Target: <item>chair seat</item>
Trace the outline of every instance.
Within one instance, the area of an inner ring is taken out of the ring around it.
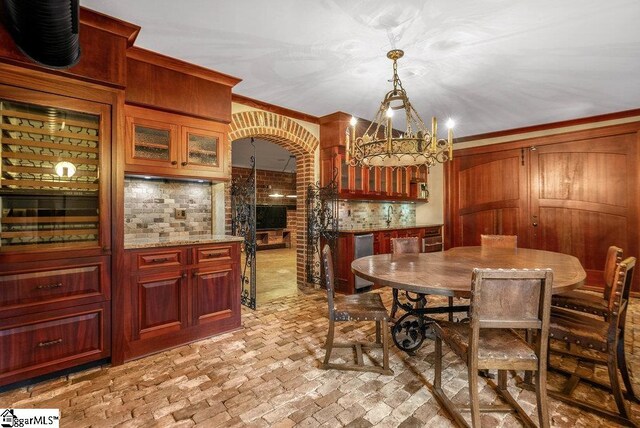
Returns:
[[[345,295],[335,295],[334,300],[334,309],[335,307],[334,318],[337,321],[374,321],[389,320],[389,315],[385,307],[379,294],[375,293],[362,293],[364,294]]]
[[[599,295],[578,290],[576,290],[552,296],[552,306],[560,307],[592,314],[605,317],[608,313],[608,301],[603,298],[602,295]]]
[[[575,311],[555,307],[551,309],[549,338],[564,340],[565,342],[574,343],[586,348],[591,348],[605,352],[608,348],[607,337],[609,327],[609,323],[593,316],[580,313]]]
[[[478,369],[501,369],[536,370],[538,359],[532,347],[513,330],[505,329],[480,329],[478,356]],[[439,321],[432,326],[436,332],[463,361],[468,361],[469,336],[471,331],[469,324]]]

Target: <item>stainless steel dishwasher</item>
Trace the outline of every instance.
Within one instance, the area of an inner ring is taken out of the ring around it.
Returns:
[[[373,243],[374,239],[373,234],[366,234],[362,235],[354,235],[354,259],[355,259],[371,255],[373,255]],[[374,285],[371,281],[366,280],[355,275],[355,288],[356,290]]]

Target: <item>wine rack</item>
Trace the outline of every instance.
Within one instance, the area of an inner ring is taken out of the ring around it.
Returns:
[[[56,245],[71,246],[96,245],[99,239],[100,123],[100,116],[70,110],[0,99],[0,251]]]

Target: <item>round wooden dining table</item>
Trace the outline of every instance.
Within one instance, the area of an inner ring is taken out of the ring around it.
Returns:
[[[534,269],[551,268],[554,273],[553,294],[562,293],[576,288],[582,285],[586,277],[586,273],[576,257],[560,253],[523,248],[511,249],[479,247],[456,247],[443,252],[407,254],[384,254],[364,257],[354,260],[351,265],[352,272],[356,275],[378,284],[425,295],[429,294],[469,298],[473,268]]]
[[[391,331],[392,340],[401,349],[409,353],[416,351],[422,344],[425,338],[430,337],[429,328],[434,319],[430,315],[448,313],[451,321],[455,312],[468,312],[469,305],[453,305],[451,298],[448,306],[427,307],[426,295],[437,295],[466,298],[470,298],[472,273],[474,268],[515,269],[540,269],[551,268],[554,274],[552,292],[556,294],[574,289],[582,285],[586,277],[586,273],[577,258],[566,254],[523,248],[512,249],[479,247],[456,247],[443,252],[406,254],[386,254],[363,257],[353,261],[351,267],[354,274],[380,285],[392,287],[406,292],[406,298],[404,303],[394,294],[394,303],[406,313],[395,321]],[[408,293],[416,293],[416,297],[411,297]]]

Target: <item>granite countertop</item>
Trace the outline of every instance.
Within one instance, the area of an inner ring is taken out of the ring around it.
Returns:
[[[432,223],[421,224],[400,226],[394,226],[392,225],[388,227],[384,226],[365,226],[354,228],[339,228],[339,233],[361,233],[381,231],[390,230],[395,230],[410,229],[430,227],[438,226],[442,226],[442,224]]]
[[[133,249],[176,246],[215,243],[236,242],[240,242],[244,241],[244,238],[236,236],[226,235],[210,235],[202,235],[187,237],[163,237],[141,238],[131,239],[125,240],[124,247],[126,249]]]

